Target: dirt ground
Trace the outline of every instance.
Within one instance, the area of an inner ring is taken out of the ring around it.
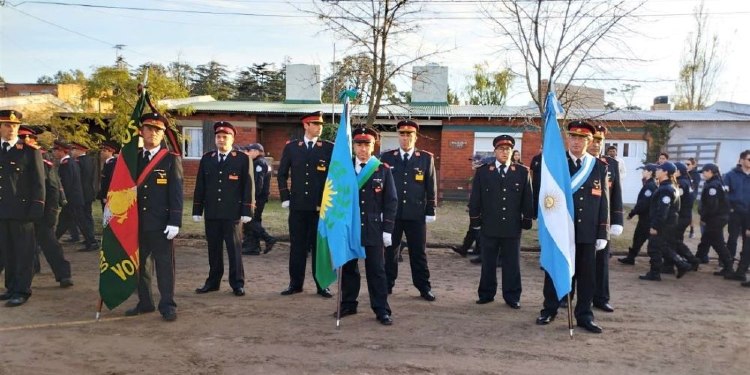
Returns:
[[[394,294],[389,299],[393,312],[394,326],[380,326],[370,310],[364,279],[358,314],[344,318],[340,329],[335,329],[335,300],[318,297],[308,270],[305,293],[285,297],[278,294],[287,284],[288,245],[280,244],[270,254],[245,258],[247,296],[234,297],[225,281],[220,292],[197,296],[192,290],[201,286],[208,270],[203,242],[183,239],[176,250],[178,321],[167,324],[157,313],[125,318],[123,312],[136,304],[135,296],[113,311],[106,311],[101,321],[94,322],[98,280],[97,253],[78,253],[67,244],[66,255],[73,265],[75,287],[60,290],[46,263],[34,281],[34,294],[26,305],[16,308],[0,307],[0,374],[305,374],[538,374],[553,371],[560,374],[749,374],[750,366],[750,290],[712,275],[716,260],[679,280],[667,275],[662,282],[645,282],[637,279],[648,267],[646,258],[639,258],[635,267],[622,266],[612,257],[610,267],[613,313],[594,312],[605,333],[595,336],[579,329],[572,340],[568,337],[567,322],[563,310],[553,324],[543,327],[533,324],[542,304],[543,275],[538,266],[538,253],[522,254],[523,293],[520,310],[512,310],[499,299],[494,304],[475,305],[480,268],[442,248],[428,249],[431,278],[438,301],[424,302],[411,285],[408,263],[402,263]]]

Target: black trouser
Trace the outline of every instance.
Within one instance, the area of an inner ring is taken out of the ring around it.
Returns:
[[[317,290],[322,291],[320,285],[315,277],[316,267],[315,259],[316,255],[317,229],[319,218],[319,212],[315,211],[310,211],[290,210],[289,215],[290,253],[289,264],[290,288],[302,290],[304,284],[307,256],[309,250],[312,255],[311,267]]]
[[[630,258],[636,258],[644,243],[648,240],[649,236],[649,215],[640,215],[635,229],[633,235],[632,245],[629,249],[628,256]]]
[[[679,264],[681,260],[672,245],[674,236],[675,227],[670,227],[666,226],[659,230],[656,235],[650,235],[649,242],[647,249],[650,260],[650,268],[651,272],[659,274],[664,263],[664,259],[667,258],[671,260],[673,264]]]
[[[728,250],[725,242],[723,229],[727,224],[726,220],[711,220],[705,223],[704,230],[695,256],[700,259],[707,257],[710,248],[713,247],[718,256],[722,267],[732,267],[733,259]]]
[[[730,255],[733,259],[737,253],[738,237],[743,236],[743,249],[744,247],[744,234],[743,234],[745,226],[745,220],[746,214],[742,214],[735,211],[730,213],[728,225],[728,237],[726,243],[727,248]]]
[[[366,277],[371,308],[377,317],[387,314],[391,315],[391,310],[387,301],[387,284],[384,266],[384,251],[382,247],[366,246],[365,251],[366,255],[365,262]],[[341,293],[341,305],[342,309],[356,309],[358,303],[357,299],[360,291],[360,275],[357,258],[346,262],[342,268]]]
[[[260,251],[260,240],[267,242],[273,238],[262,226],[262,215],[266,202],[257,202],[252,221],[248,223],[243,224],[243,232],[242,249],[248,251]]]
[[[413,285],[421,292],[425,292],[431,290],[431,286],[429,280],[430,276],[428,266],[425,249],[426,237],[426,225],[424,220],[396,220],[392,237],[392,241],[394,245],[387,247],[385,253],[385,269],[388,282],[388,289],[391,290],[395,285],[395,281],[398,276],[398,264],[397,257],[402,235],[406,235],[407,245],[409,252],[410,264]]]
[[[498,254],[502,257],[503,261],[502,274],[502,289],[503,299],[509,303],[519,302],[522,290],[520,267],[520,238],[507,238],[489,237],[482,234],[481,239],[482,248],[481,252],[482,262],[481,276],[478,291],[479,299],[483,299],[487,300],[494,299],[497,289],[497,268]]]
[[[678,254],[692,264],[698,264],[699,260],[684,243],[684,234],[686,230],[690,225],[692,221],[692,218],[679,218],[678,221],[677,227],[674,228],[669,244]],[[671,259],[669,262],[665,259],[665,264],[670,265],[672,264]]]
[[[74,229],[79,225],[77,224],[89,220],[85,218],[84,207],[76,205],[68,204],[62,208],[59,217],[59,222],[55,232],[56,238],[60,238],[66,231],[71,230],[71,237],[76,240],[78,232]],[[82,232],[84,236],[87,246],[92,246],[98,244],[93,233],[93,218],[91,228],[82,228]]]
[[[592,307],[595,277],[595,244],[576,244],[575,267],[577,298],[574,315],[577,321],[580,322],[592,321],[594,318]],[[544,289],[543,287],[544,299],[542,314],[551,315],[556,314],[560,304],[554,285],[549,275],[545,272]]]
[[[36,242],[42,251],[55,276],[55,280],[59,282],[64,279],[71,279],[71,268],[70,264],[64,257],[63,250],[54,233],[54,228],[43,220],[34,223],[34,230]]]
[[[208,250],[209,272],[205,285],[211,288],[219,288],[224,273],[223,252],[223,245],[226,245],[228,264],[229,262],[229,281],[230,287],[234,290],[244,287],[244,269],[241,256],[240,224],[240,220],[223,220],[205,219],[205,230]]]
[[[595,252],[595,281],[594,288],[593,303],[598,304],[604,304],[608,303],[610,299],[609,282],[609,270],[608,268],[610,256],[610,245],[611,241],[608,241],[606,248]]]
[[[139,235],[139,268],[138,291],[139,300],[137,308],[141,311],[149,311],[154,309],[151,285],[152,274],[155,268],[160,299],[157,309],[163,314],[173,313],[176,309],[176,304],[174,300],[175,276],[174,245],[172,240],[168,240],[162,230],[140,230]]]
[[[36,242],[34,236],[34,222],[9,219],[0,219],[0,252],[2,252],[5,266],[5,286],[11,298],[22,297],[28,298],[31,294],[31,287],[33,275],[33,271],[34,259],[36,251]]]
[[[471,227],[470,225],[466,233],[462,243],[462,248],[466,250],[470,250],[472,246],[476,241],[476,245],[474,248],[476,252],[481,252],[481,238],[480,231]]]
[[[82,216],[80,221],[78,221],[78,226],[86,241],[86,246],[96,246],[97,242],[94,235],[94,228],[92,208],[93,201],[86,201],[82,209]]]

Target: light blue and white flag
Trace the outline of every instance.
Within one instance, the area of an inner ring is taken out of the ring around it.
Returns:
[[[542,157],[538,213],[539,241],[541,249],[540,263],[542,268],[548,273],[553,282],[558,298],[561,299],[571,291],[571,281],[575,271],[575,235],[573,199],[571,187],[571,181],[565,149],[559,125],[557,119],[557,115],[561,110],[554,92],[550,92],[547,97],[545,108],[544,139]]]

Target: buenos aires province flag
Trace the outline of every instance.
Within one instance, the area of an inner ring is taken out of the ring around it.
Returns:
[[[538,212],[539,241],[541,249],[540,263],[542,268],[547,272],[552,280],[559,300],[571,291],[571,281],[575,271],[575,236],[573,199],[571,188],[571,180],[561,132],[557,119],[559,105],[554,92],[550,92],[547,97],[545,106],[544,127],[544,132]]]

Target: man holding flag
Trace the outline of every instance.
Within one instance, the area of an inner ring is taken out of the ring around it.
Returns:
[[[593,333],[602,333],[601,328],[595,323],[592,308],[595,272],[595,252],[605,248],[608,239],[609,213],[606,165],[586,152],[596,130],[591,124],[581,121],[574,121],[568,124],[568,150],[565,154],[566,159],[562,159],[563,146],[556,117],[558,105],[553,92],[547,98],[538,216],[540,245],[542,249],[541,264],[545,270],[544,295],[544,307],[536,321],[539,325],[547,325],[556,317],[561,298],[569,294],[573,275],[577,278],[578,297],[575,309],[577,325]]]
[[[362,127],[354,130],[353,137],[355,154],[354,165],[359,191],[359,212],[361,224],[361,244],[365,249],[365,268],[371,307],[380,323],[384,325],[392,325],[391,311],[387,301],[387,283],[384,265],[384,246],[390,246],[392,241],[391,235],[398,206],[397,195],[393,178],[389,167],[383,164],[372,155],[378,134],[372,129]],[[357,299],[360,289],[360,277],[357,258],[347,262],[342,268],[340,317],[357,314]]]

